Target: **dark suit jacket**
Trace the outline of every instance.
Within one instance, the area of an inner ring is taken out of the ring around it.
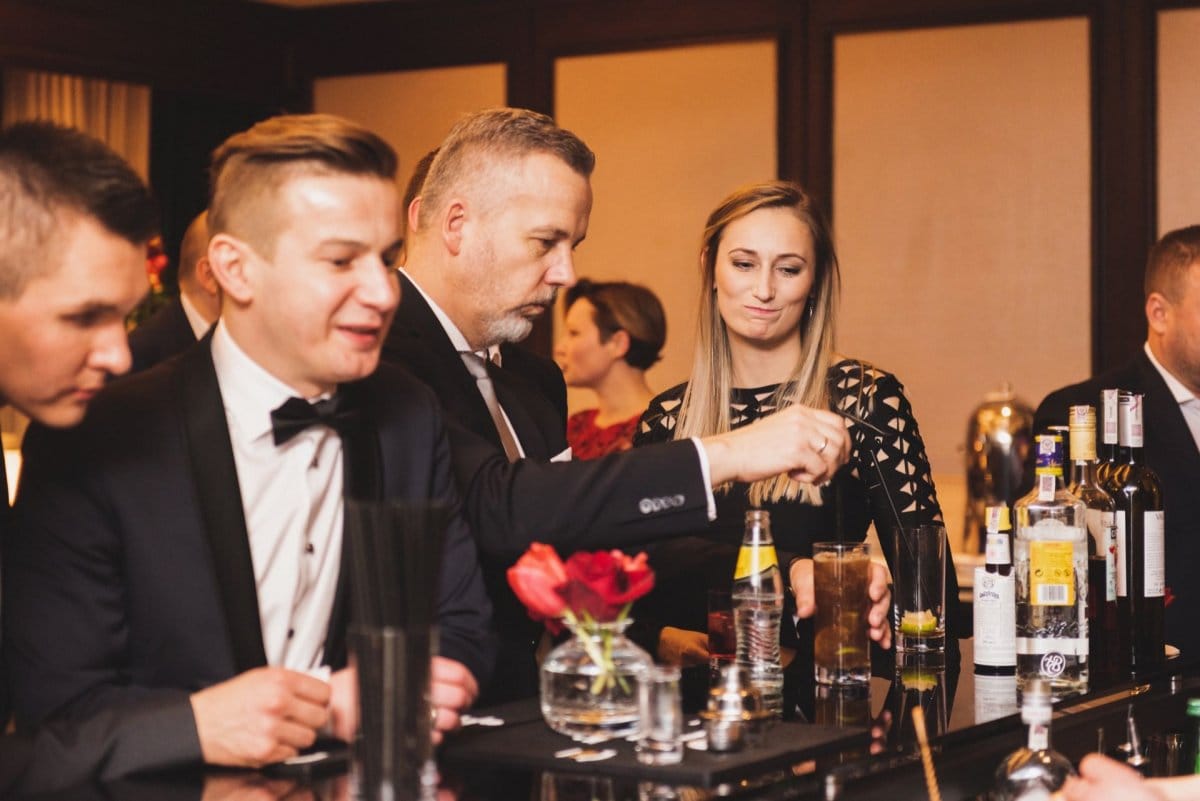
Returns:
[[[18,720],[31,724],[57,712],[73,717],[147,698],[170,699],[185,705],[189,693],[265,663],[254,577],[234,460],[208,339],[199,347],[143,373],[114,382],[96,398],[82,426],[68,431],[34,430],[26,437],[24,474],[14,522],[18,535],[6,542],[4,592],[5,650]],[[339,388],[360,412],[355,429],[343,435],[347,497],[445,500],[456,509],[446,536],[438,606],[441,654],[465,664],[482,682],[489,672],[488,625],[490,606],[481,582],[473,541],[458,512],[447,441],[436,401],[430,392],[400,369],[384,366],[368,379]],[[333,668],[345,664],[346,581],[343,570],[324,655]]]
[[[176,297],[139,325],[130,333],[128,338],[132,359],[131,372],[139,372],[182,352],[196,343],[196,337],[187,318],[180,299]]]
[[[630,547],[652,539],[692,532],[707,525],[707,496],[695,447],[689,442],[670,443],[591,461],[547,463],[565,449],[565,386],[557,366],[518,347],[503,346],[503,368],[490,370],[498,399],[511,420],[528,458],[510,464],[475,382],[428,304],[408,279],[402,276],[402,302],[384,347],[384,358],[400,363],[433,388],[447,414],[455,464],[469,521],[479,546],[487,588],[496,607],[496,624],[501,636],[501,655],[491,690],[483,700],[494,701],[536,693],[533,648],[540,631],[508,588],[504,572],[533,541],[552,543],[564,558],[576,550]]]
[[[1195,571],[1200,562],[1200,453],[1179,407],[1162,377],[1142,351],[1131,362],[1097,377],[1053,392],[1043,400],[1035,415],[1035,431],[1043,431],[1047,425],[1066,424],[1069,405],[1088,404],[1099,407],[1101,389],[1118,388],[1144,394],[1144,460],[1159,476],[1163,488],[1165,533],[1166,582],[1176,599],[1166,608],[1166,639],[1181,649],[1185,658],[1200,658],[1200,628],[1195,624],[1200,615],[1200,586],[1195,579]]]

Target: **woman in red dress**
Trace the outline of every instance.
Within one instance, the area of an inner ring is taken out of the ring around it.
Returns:
[[[654,393],[646,382],[645,371],[659,360],[666,333],[665,317],[661,303],[651,291],[641,286],[623,282],[596,282],[583,279],[567,291],[564,332],[556,344],[554,357],[562,370],[567,386],[590,388],[597,394],[599,407],[575,413],[568,419],[567,438],[575,458],[590,459],[630,448],[638,422]]]

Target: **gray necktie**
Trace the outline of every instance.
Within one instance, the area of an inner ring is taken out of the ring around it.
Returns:
[[[487,406],[509,462],[520,459],[520,450],[513,433],[506,422],[496,395],[492,380],[487,371],[487,358],[471,351],[460,351],[463,362],[467,369],[476,380],[480,392]]]

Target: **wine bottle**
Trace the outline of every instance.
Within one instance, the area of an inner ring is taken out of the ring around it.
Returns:
[[[1119,435],[1122,452],[1127,453],[1127,463],[1115,472],[1121,486],[1112,494],[1116,506],[1118,623],[1130,669],[1136,675],[1161,667],[1165,663],[1164,642],[1164,596],[1165,592],[1164,521],[1161,483],[1155,473],[1143,462],[1143,395],[1122,393],[1119,398]]]
[[[1070,482],[1066,488],[1086,506],[1085,518],[1088,535],[1088,591],[1089,673],[1092,680],[1098,677],[1111,679],[1120,672],[1116,590],[1116,545],[1115,506],[1111,497],[1097,486],[1094,478],[1096,418],[1094,406],[1071,406],[1069,417],[1070,452],[1072,461]]]
[[[1118,389],[1103,389],[1101,393],[1101,445],[1100,460],[1095,469],[1095,484],[1109,493],[1108,485],[1109,475],[1118,465],[1118,445],[1119,441],[1118,424]]]
[[[974,634],[974,667],[976,675],[1014,675],[1016,670],[1015,615],[1015,579],[1012,574],[1010,517],[1008,507],[1002,505],[986,507],[986,562],[984,567],[975,569],[973,596]]]

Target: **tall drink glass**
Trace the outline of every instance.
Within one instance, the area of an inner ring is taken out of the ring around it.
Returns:
[[[944,652],[946,638],[945,611],[947,540],[944,527],[935,523],[902,528],[896,535],[897,568],[894,574],[894,611],[896,627],[896,649],[900,652]]]
[[[864,543],[827,543],[814,543],[814,576],[816,607],[814,653],[814,666],[816,681],[821,684],[860,684],[869,682],[871,674],[867,616],[870,604],[868,592],[870,558],[868,545]]]

